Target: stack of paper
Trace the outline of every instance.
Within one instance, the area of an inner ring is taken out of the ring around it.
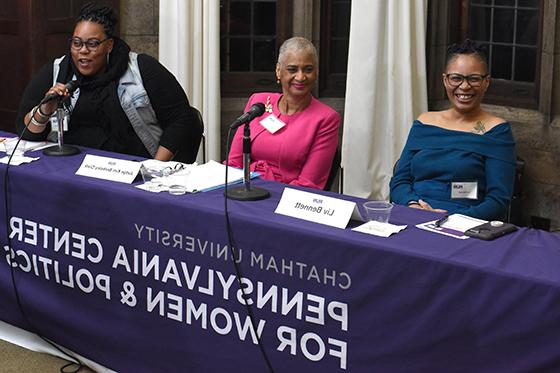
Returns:
[[[27,157],[23,155],[26,151],[43,149],[47,147],[56,145],[45,141],[37,142],[21,140],[18,145],[17,142],[19,138],[15,137],[9,138],[0,137],[0,151],[5,152],[8,147],[10,150],[10,154],[6,154],[6,156],[0,159],[0,163],[7,164],[10,159],[10,155],[14,148],[16,144],[17,144],[17,149],[11,159],[10,164],[14,166],[20,165],[25,163],[29,163],[39,159],[39,157]]]
[[[10,156],[6,156],[0,159],[0,163],[4,164],[8,164],[8,160],[9,161],[11,166],[18,166],[25,163],[29,163],[40,159],[39,157],[29,157],[21,155],[13,155],[13,156],[10,161]]]
[[[436,233],[460,239],[466,239],[470,237],[464,235],[464,232],[471,228],[487,222],[487,221],[460,214],[453,214],[448,216],[444,223],[439,226],[436,226],[437,220],[427,222],[416,225],[416,227]]]
[[[170,186],[183,186],[187,192],[192,193],[209,190],[223,186],[225,178],[225,165],[224,165],[213,160],[201,165],[188,165],[183,169],[176,172],[168,176],[156,178],[149,182],[138,186],[138,188],[154,192],[168,191]],[[228,167],[228,185],[242,182],[243,178],[243,170],[231,167]],[[251,177],[255,177],[259,175],[252,172]]]
[[[43,149],[47,147],[56,145],[56,144],[45,141],[36,142],[34,141],[21,140],[17,147],[17,151],[25,152],[26,151],[38,150]],[[0,147],[0,151],[6,152],[6,143],[15,145],[18,140],[17,136],[12,138],[1,138]]]

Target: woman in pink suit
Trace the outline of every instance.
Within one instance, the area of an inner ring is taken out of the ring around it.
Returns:
[[[340,118],[336,111],[312,97],[311,92],[316,82],[318,73],[318,59],[316,50],[312,43],[305,38],[294,37],[285,41],[280,48],[276,70],[277,82],[281,84],[282,93],[258,93],[251,96],[246,106],[246,111],[255,103],[260,102],[265,105],[265,113],[251,122],[251,171],[259,172],[264,179],[277,181],[288,184],[324,189],[337,147]],[[243,127],[239,127],[232,142],[229,160],[229,165],[242,169],[242,147]]]

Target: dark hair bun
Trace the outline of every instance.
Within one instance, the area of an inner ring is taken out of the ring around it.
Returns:
[[[97,23],[103,26],[105,32],[108,37],[114,36],[115,31],[115,27],[118,22],[118,20],[114,11],[111,7],[105,6],[100,6],[93,2],[89,2],[83,5],[78,16],[76,20],[76,24],[83,21],[89,21]]]
[[[487,62],[487,46],[469,39],[465,39],[462,43],[458,44],[456,43],[452,44],[447,48],[447,52],[446,65],[454,58],[459,55],[476,55],[486,66]]]
[[[470,39],[466,39],[460,44],[455,43],[450,45],[447,49],[447,54],[472,54],[474,53],[479,54],[484,53],[482,54],[486,55],[487,47],[484,45],[474,41]]]

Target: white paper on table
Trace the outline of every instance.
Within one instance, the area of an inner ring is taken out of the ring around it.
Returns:
[[[401,231],[405,229],[408,225],[394,225],[389,223],[385,223],[377,221],[369,221],[361,225],[352,229],[354,231],[360,232],[377,236],[384,237],[388,237],[393,234]]]
[[[438,228],[435,224],[437,220],[430,221],[416,225],[416,227],[422,229],[436,233],[460,239],[468,239],[469,237],[464,235],[464,232],[474,227],[487,222],[488,221],[483,220],[460,214],[453,214],[448,216],[448,219]]]
[[[225,170],[226,166],[213,160],[198,166],[188,175],[188,191],[190,192],[201,191],[225,185],[224,184],[225,176]],[[242,169],[238,169],[233,167],[228,167],[228,178],[227,183],[230,184],[242,181],[244,173]]]
[[[166,186],[162,184],[152,183],[154,182],[147,182],[149,183],[144,183],[136,186],[136,188],[155,193],[157,193],[169,191],[169,186]]]
[[[57,143],[47,142],[42,142],[41,145],[38,146],[33,148],[32,150],[37,151],[52,147],[57,146],[59,145]]]
[[[29,163],[40,159],[40,157],[28,157],[21,155],[14,155],[10,163],[11,166],[17,166],[25,163]],[[0,159],[0,163],[7,164],[10,157],[11,156],[6,156]]]
[[[56,144],[45,141],[41,141],[37,142],[35,141],[21,140],[17,147],[17,151],[24,151],[22,152],[28,151],[37,150],[56,145]],[[0,151],[6,152],[5,143],[15,143],[19,140],[16,136],[11,138],[7,138],[0,143]]]
[[[192,193],[204,191],[223,186],[225,178],[225,165],[212,160],[202,165],[188,165],[183,169],[168,176],[155,178],[151,182],[139,185],[138,188],[149,191],[158,192],[169,190],[169,186],[176,185],[184,186],[187,193]],[[243,170],[231,167],[228,167],[228,185],[243,181]],[[257,176],[257,173],[251,173],[251,177]]]

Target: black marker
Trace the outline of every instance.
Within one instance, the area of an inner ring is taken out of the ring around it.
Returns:
[[[438,228],[442,226],[441,225],[447,221],[449,217],[449,215],[445,215],[445,216],[435,221],[434,225]]]

